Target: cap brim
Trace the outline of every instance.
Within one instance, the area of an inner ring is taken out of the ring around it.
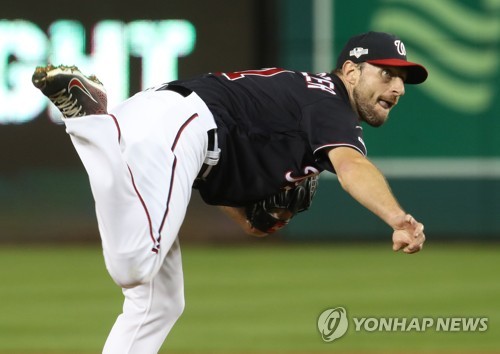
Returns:
[[[425,81],[428,77],[428,73],[425,67],[419,64],[407,61],[400,59],[395,59],[387,59],[367,60],[368,63],[375,65],[391,66],[400,67],[405,67],[407,70],[407,77],[404,83],[413,84],[419,84]]]

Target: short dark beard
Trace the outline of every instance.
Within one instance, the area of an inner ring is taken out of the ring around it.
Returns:
[[[360,119],[368,124],[373,127],[380,127],[384,122],[384,121],[376,118],[374,114],[367,109],[366,105],[364,105],[358,92],[357,88],[353,88],[353,99],[356,105],[356,110]]]

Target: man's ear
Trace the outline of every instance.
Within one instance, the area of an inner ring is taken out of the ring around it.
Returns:
[[[342,66],[341,70],[343,76],[348,83],[352,85],[356,84],[356,83],[359,78],[361,71],[358,65],[353,62],[349,60],[347,60]]]

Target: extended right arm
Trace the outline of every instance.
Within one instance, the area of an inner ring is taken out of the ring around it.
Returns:
[[[403,248],[405,253],[412,253],[420,251],[426,238],[423,232],[423,224],[419,223],[410,215],[405,212],[399,204],[393,194],[383,174],[365,157],[357,151],[348,147],[337,147],[329,151],[328,155],[343,188],[347,192],[357,201],[376,215],[393,228],[393,249],[398,250]]]

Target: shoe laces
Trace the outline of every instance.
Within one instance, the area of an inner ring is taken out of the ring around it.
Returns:
[[[73,98],[72,93],[67,94],[67,89],[62,89],[62,90],[48,97],[57,107],[61,111],[64,116],[68,118],[75,117],[79,116],[82,110],[82,106],[78,104],[77,98]]]

